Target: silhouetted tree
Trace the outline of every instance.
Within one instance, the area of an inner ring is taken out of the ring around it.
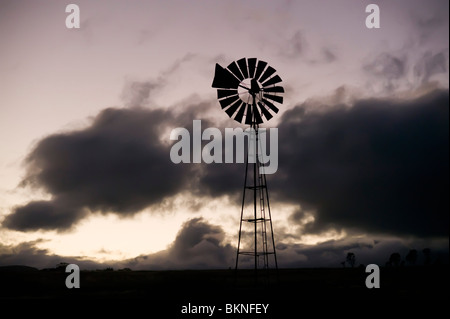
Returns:
[[[400,254],[396,252],[397,253],[393,253],[390,255],[389,262],[390,262],[392,266],[397,267],[399,266],[401,261],[401,257]]]
[[[430,248],[426,248],[421,252],[423,252],[425,259],[424,264],[426,265],[430,265],[431,261],[431,250]]]
[[[346,260],[349,265],[353,268],[356,262],[356,258],[354,253],[353,252],[349,252],[347,255]]]
[[[416,265],[415,264],[417,260],[418,254],[416,249],[411,249],[406,256],[405,259],[409,264],[414,265]]]
[[[345,263],[347,262],[343,261],[342,260],[341,264],[343,267],[344,269],[345,267]]]

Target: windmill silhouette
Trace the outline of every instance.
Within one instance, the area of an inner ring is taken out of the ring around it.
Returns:
[[[275,103],[282,104],[284,88],[278,85],[283,80],[276,74],[276,70],[263,61],[253,58],[242,58],[229,64],[226,68],[216,64],[212,87],[217,89],[217,96],[221,107],[229,117],[240,123],[250,124],[250,137],[255,143],[249,143],[249,147],[254,146],[253,150],[249,149],[246,159],[246,165],[237,250],[235,269],[238,270],[241,255],[251,256],[253,259],[256,281],[258,277],[258,269],[270,269],[272,256],[274,268],[278,269],[277,259],[266,177],[262,163],[263,154],[259,152],[260,148],[260,131],[259,125],[271,119],[279,110]],[[248,201],[247,192],[253,192],[252,202],[249,206],[254,206],[249,215],[245,207]],[[249,157],[252,150],[254,157],[252,161],[253,167],[253,173],[249,171]],[[243,231],[243,223],[249,224],[252,231]],[[252,240],[244,240],[244,235],[250,235]]]

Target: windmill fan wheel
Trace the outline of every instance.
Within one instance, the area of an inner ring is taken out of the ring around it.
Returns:
[[[282,104],[283,100],[282,93],[284,93],[284,88],[278,84],[283,81],[276,73],[275,69],[269,66],[267,62],[253,58],[242,58],[229,64],[225,69],[216,63],[214,79],[212,85],[213,88],[217,88],[217,96],[222,109],[226,112],[229,117],[240,123],[251,124],[260,124],[271,119],[274,113],[278,113],[279,109],[276,104]]]

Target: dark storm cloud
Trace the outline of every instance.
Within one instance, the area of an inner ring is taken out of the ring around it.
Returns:
[[[25,162],[29,170],[21,185],[42,188],[53,196],[50,201],[34,201],[20,207],[16,207],[10,215],[6,216],[3,225],[12,229],[21,230],[53,229],[66,230],[86,214],[86,210],[106,212],[114,212],[124,215],[133,214],[150,205],[160,203],[165,197],[173,195],[187,187],[189,182],[189,171],[193,166],[174,165],[169,158],[170,146],[166,141],[161,141],[160,136],[167,127],[187,126],[187,123],[181,123],[170,111],[137,109],[118,109],[110,108],[102,111],[95,119],[91,126],[83,130],[51,135],[41,140],[28,156]]]
[[[201,173],[198,177],[197,192],[213,197],[217,197],[225,195],[229,195],[236,201],[242,196],[243,176],[245,169],[245,163],[221,163],[223,164],[216,163],[212,163],[202,167]]]
[[[322,114],[304,114],[301,108],[295,108],[286,112],[283,116],[279,127],[280,137],[279,171],[269,180],[272,192],[277,193],[272,197],[300,204],[316,212],[316,220],[306,228],[311,232],[319,232],[329,228],[351,228],[371,232],[423,236],[448,236],[449,148],[448,134],[449,102],[448,91],[442,92],[438,91],[414,101],[392,102],[385,100],[373,100],[359,101],[351,108],[338,108]]]
[[[68,229],[77,221],[86,215],[85,211],[77,207],[72,207],[66,203],[62,203],[59,200],[55,201],[33,201],[24,206],[17,207],[14,214],[8,216],[3,223],[4,227],[26,231],[30,230],[43,229],[51,230],[56,228],[59,229]]]
[[[224,237],[224,233],[221,227],[209,224],[201,218],[195,218],[186,222],[179,231],[174,241],[168,249],[163,251],[148,255],[142,255],[128,261],[124,261],[124,266],[136,269],[184,269],[188,268],[192,269],[207,268],[225,268],[232,265],[232,261],[234,249],[231,245],[223,243]]]

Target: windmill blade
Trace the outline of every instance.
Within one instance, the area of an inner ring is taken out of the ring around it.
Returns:
[[[233,104],[227,109],[225,111],[228,115],[231,118],[238,108],[244,103],[243,101],[239,99],[238,101],[237,101]]]
[[[248,73],[247,64],[246,58],[243,58],[237,61],[237,62],[240,68],[241,72],[244,77],[244,79],[249,77]]]
[[[272,115],[267,109],[263,103],[259,102],[258,103],[259,109],[260,109],[263,115],[266,119],[266,120],[270,120],[273,116]]]
[[[283,103],[283,97],[269,94],[264,94],[264,96],[265,98],[270,99],[281,104]]]
[[[251,104],[247,104],[247,110],[245,124],[250,124],[251,126],[252,122],[252,117],[253,119],[252,112],[252,106]]]
[[[257,59],[255,58],[249,58],[248,61],[249,77],[252,78],[254,77],[254,74],[256,69],[256,65]]]
[[[271,87],[263,88],[262,91],[265,92],[283,93],[285,92],[283,87],[279,86],[273,86]]]
[[[229,70],[240,80],[238,84],[239,84],[244,78],[240,71],[238,66],[237,66],[236,62],[232,61],[234,62],[231,63],[227,66],[228,70]]]
[[[242,121],[242,119],[244,115],[244,113],[246,109],[247,103],[243,102],[243,103],[240,107],[234,119],[239,122],[241,123]]]
[[[270,66],[269,65],[262,75],[259,80],[262,83],[273,74],[277,71],[276,70]]]
[[[265,99],[262,99],[262,102],[266,105],[273,111],[276,113],[278,113],[279,109],[269,101]]]
[[[218,64],[216,64],[215,69],[215,74],[212,85],[213,88],[236,89],[237,88],[240,82],[230,71],[222,67]]]
[[[282,79],[277,75],[275,75],[275,76],[263,83],[262,84],[263,88],[264,87],[278,83],[282,81]]]
[[[240,98],[238,97],[240,96],[236,95],[218,101],[221,105],[223,110],[225,108]]]
[[[229,96],[233,95],[237,95],[238,94],[238,90],[235,89],[231,90],[218,89],[217,92],[218,99],[220,99]]]
[[[263,123],[263,121],[261,117],[261,115],[259,111],[256,106],[257,105],[252,105],[252,108],[255,120],[256,123],[259,124]]]
[[[256,68],[256,72],[254,76],[255,79],[258,79],[266,67],[267,66],[267,62],[263,61],[259,60]]]

